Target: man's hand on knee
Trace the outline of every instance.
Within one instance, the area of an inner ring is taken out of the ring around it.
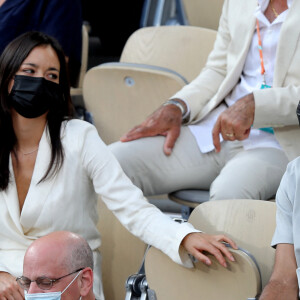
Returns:
[[[166,155],[170,155],[177,139],[180,134],[180,130],[182,121],[182,114],[180,109],[175,105],[168,105],[166,106],[162,106],[148,117],[144,122],[130,130],[127,134],[123,135],[120,140],[123,142],[126,142],[145,137],[149,137],[154,136],[161,135],[166,137],[163,150]]]

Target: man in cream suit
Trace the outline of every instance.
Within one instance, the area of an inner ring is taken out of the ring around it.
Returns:
[[[120,142],[115,143],[110,146],[124,170],[134,183],[142,189],[146,195],[162,194],[181,189],[193,188],[198,189],[210,189],[211,200],[234,198],[270,199],[275,194],[288,162],[300,153],[299,132],[295,111],[300,97],[300,65],[299,22],[300,0],[225,0],[219,26],[216,42],[205,67],[197,77],[152,114],[141,124],[122,137]]]

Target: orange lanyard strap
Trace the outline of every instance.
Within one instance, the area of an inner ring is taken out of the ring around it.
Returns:
[[[261,74],[264,75],[265,73],[264,63],[263,58],[262,45],[260,33],[259,24],[258,19],[256,19],[257,34],[258,38],[258,48],[260,57],[261,69]]]

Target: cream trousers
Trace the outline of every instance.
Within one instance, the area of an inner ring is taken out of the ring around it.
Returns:
[[[144,192],[145,196],[159,195],[182,189],[210,189],[210,200],[229,199],[270,199],[275,195],[288,161],[284,151],[272,148],[260,148],[244,151],[241,141],[230,142],[226,141],[222,143],[221,153],[210,152],[205,154],[200,152],[195,140],[188,127],[183,126],[172,153],[168,158],[163,152],[163,144],[166,139],[162,136],[150,137],[124,143],[120,142],[112,143],[109,147],[116,157],[127,175],[132,181],[137,186]]]

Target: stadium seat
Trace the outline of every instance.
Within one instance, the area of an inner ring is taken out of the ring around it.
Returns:
[[[191,26],[155,26],[141,28],[136,31],[130,36],[125,45],[120,58],[120,62],[147,64],[167,68],[172,70],[180,74],[190,82],[197,76],[205,65],[207,58],[213,47],[216,37],[216,31],[211,29]]]
[[[225,299],[254,299],[269,280],[274,263],[275,251],[270,245],[276,224],[275,222],[276,206],[274,202],[257,200],[236,199],[232,200],[222,200],[206,202],[196,207],[189,218],[189,222],[198,229],[210,234],[225,234],[234,240],[241,249],[232,252],[237,262],[228,262],[228,269],[221,267],[211,256],[213,264],[209,267],[199,262],[195,263],[195,269],[185,268],[175,263],[157,249],[153,248],[148,251],[145,262],[146,275],[149,288],[155,290],[158,299],[162,300],[193,299],[199,298],[214,300]]]

